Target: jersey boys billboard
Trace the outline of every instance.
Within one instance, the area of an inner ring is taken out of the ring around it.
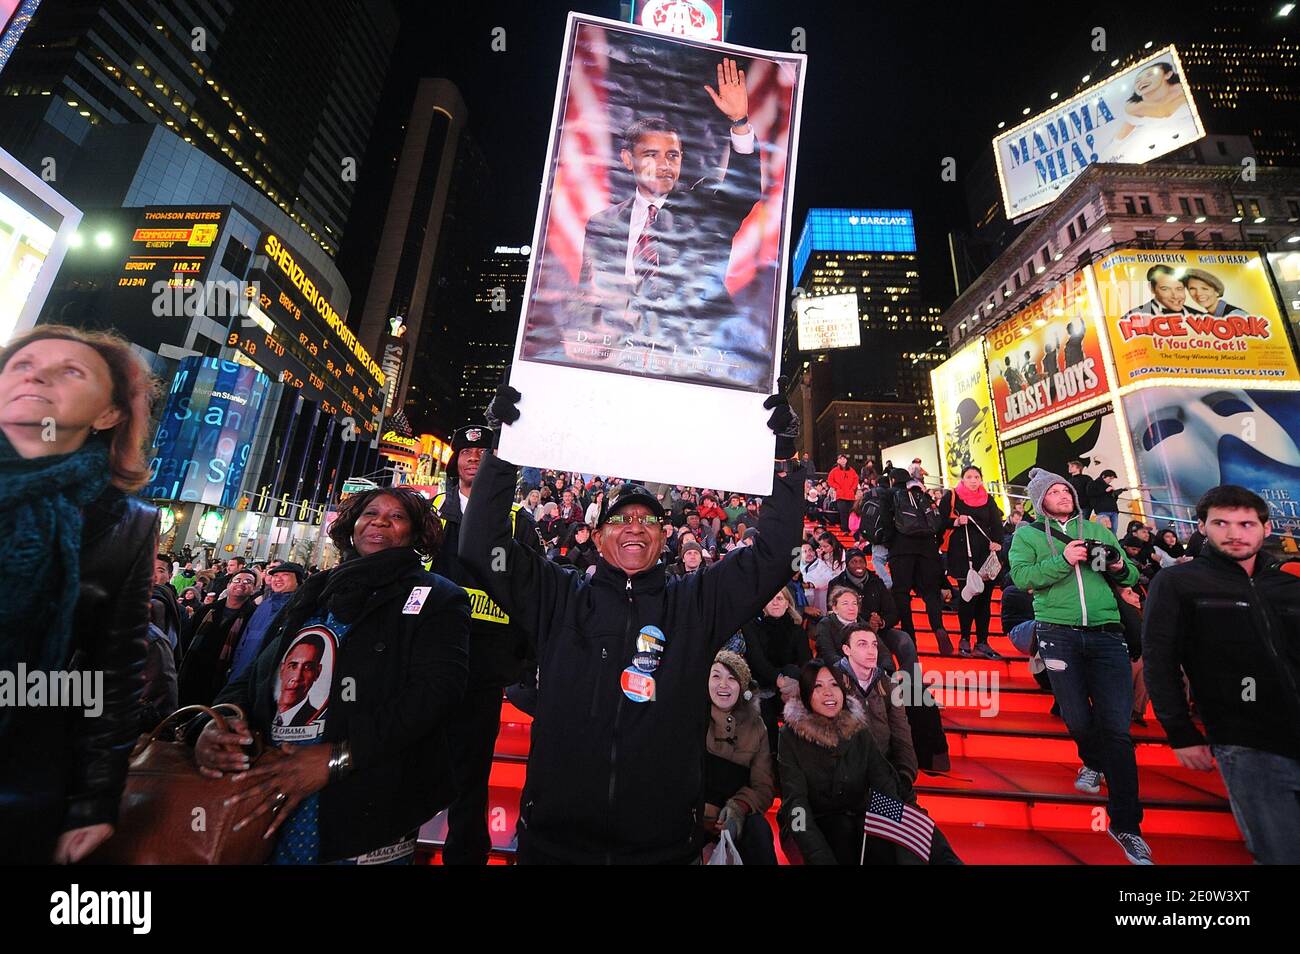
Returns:
[[[1006,216],[1012,221],[1052,202],[1087,166],[1096,163],[1145,163],[1201,139],[1205,133],[1174,48],[1170,45],[1052,109],[995,138],[993,145]]]
[[[1106,394],[1110,388],[1102,356],[1102,346],[1095,320],[1091,316],[1087,284],[1083,273],[1077,273],[988,334],[989,375],[999,432],[1023,427],[1047,416]]]

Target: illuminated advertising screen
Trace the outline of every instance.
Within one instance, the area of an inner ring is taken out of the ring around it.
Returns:
[[[698,40],[723,41],[724,0],[634,0],[632,7],[632,22],[647,28],[674,35]]]
[[[1149,251],[1126,249],[1110,254],[1093,266],[1119,387],[1154,379],[1220,380],[1250,387],[1250,381],[1289,382],[1300,380],[1295,358],[1260,255],[1252,251]]]
[[[59,267],[81,213],[44,182],[5,151],[0,150],[0,347],[16,334],[33,326]]]
[[[1205,134],[1174,46],[1155,52],[1070,99],[993,139],[993,146],[1006,216],[1012,221],[1051,203],[1086,167],[1096,162],[1138,164],[1161,157],[1202,138]]]
[[[252,309],[253,320],[231,329],[228,344],[242,351],[280,382],[302,390],[305,398],[321,402],[324,412],[352,417],[367,431],[372,433],[381,411],[386,376],[324,294],[319,279],[296,259],[291,250],[273,233],[263,233],[257,249],[271,259],[267,270],[252,270],[247,281],[258,290],[256,307]]]
[[[1118,474],[1125,473],[1120,431],[1111,405],[1108,401],[1103,405],[1079,412],[1003,442],[1003,457],[1008,486],[1023,487],[1028,484],[1030,470],[1036,467],[1061,475],[1068,474],[1067,462],[1077,459],[1084,460],[1084,473],[1094,479],[1104,470],[1114,470]]]
[[[1122,397],[1138,475],[1156,517],[1188,517],[1197,500],[1211,488],[1224,483],[1240,485],[1256,492],[1269,503],[1275,531],[1300,532],[1300,393],[1225,385],[1217,387],[1163,387],[1138,390]]]
[[[41,0],[0,0],[0,71],[3,69],[22,35],[34,15]]]
[[[981,468],[986,485],[997,492],[1001,487],[1000,465],[982,337],[965,347],[931,372],[933,396],[943,468],[941,475],[945,486],[955,486],[965,466],[973,464]]]
[[[195,501],[214,506],[234,507],[260,416],[269,394],[271,379],[245,364],[213,358],[192,357],[183,360],[173,380],[156,436],[149,482],[143,493],[151,499]]]
[[[236,310],[227,298],[210,300],[204,282],[215,253],[227,210],[220,207],[155,206],[142,208],[125,237],[127,248],[113,281],[118,294],[114,296],[112,324],[134,343],[157,352],[162,344],[183,345],[191,317],[204,314],[224,323]]]
[[[857,294],[846,294],[799,298],[795,300],[797,323],[798,347],[799,351],[814,351],[858,347],[861,343]]]
[[[1023,426],[1107,393],[1109,385],[1103,361],[1101,339],[1089,309],[1087,284],[1082,273],[1077,273],[991,331],[987,337],[989,374],[999,432]]]
[[[1284,310],[1292,329],[1293,337],[1300,342],[1300,251],[1293,252],[1274,252],[1267,255],[1268,263],[1281,295]]]

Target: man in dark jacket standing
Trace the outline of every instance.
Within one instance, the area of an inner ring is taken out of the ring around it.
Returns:
[[[701,796],[701,768],[707,719],[704,689],[717,650],[788,581],[802,526],[802,471],[780,472],[763,506],[756,543],[695,574],[668,580],[662,562],[664,507],[642,486],[627,484],[606,498],[596,535],[600,558],[592,578],[581,577],[551,563],[512,540],[509,515],[517,468],[485,453],[460,538],[461,560],[483,581],[491,595],[535,638],[539,665],[539,692],[519,826],[520,863],[689,863]],[[777,407],[768,423],[778,434],[778,458],[793,457],[794,414],[776,394],[766,404]],[[492,405],[498,419],[517,421],[519,393],[503,387]]]
[[[210,605],[195,626],[194,637],[183,659],[178,681],[180,706],[196,704],[210,705],[228,682],[235,652],[244,628],[257,608],[251,597],[257,584],[256,576],[251,569],[239,569],[231,575],[227,583],[228,596]]]
[[[1089,487],[1093,480],[1085,472],[1086,463],[1081,457],[1067,461],[1068,481],[1075,491],[1084,519],[1090,519],[1093,513],[1093,509],[1089,502]],[[1112,527],[1112,531],[1118,536],[1118,528]]]
[[[882,537],[889,549],[890,566],[893,578],[893,597],[900,616],[899,625],[916,641],[911,605],[912,590],[923,599],[941,655],[953,655],[953,646],[944,626],[942,589],[946,580],[939,552],[938,516],[931,513],[935,510],[933,501],[919,481],[900,469],[893,472],[893,490],[882,498],[881,523]]]
[[[1152,581],[1144,615],[1143,641],[1146,681],[1156,713],[1182,767],[1210,772],[1217,762],[1246,845],[1258,863],[1300,865],[1300,647],[1300,578],[1283,571],[1276,560],[1260,549],[1271,530],[1268,505],[1258,495],[1240,486],[1224,485],[1209,490],[1197,504],[1197,517],[1208,544],[1193,561],[1164,569]],[[1185,672],[1210,744],[1192,721],[1183,684]]]
[[[432,501],[444,524],[444,539],[434,571],[464,588],[471,603],[468,686],[463,701],[447,723],[447,736],[459,794],[447,811],[447,837],[442,854],[444,863],[486,865],[492,845],[487,820],[490,772],[499,728],[504,688],[521,680],[529,652],[528,641],[517,622],[490,597],[457,553],[465,507],[470,497],[482,457],[491,446],[493,433],[484,425],[463,427],[452,436],[452,454],[447,467],[447,491]],[[511,504],[512,539],[531,553],[542,554],[541,542],[532,519],[520,504]],[[571,503],[572,491],[566,488],[562,493]],[[576,503],[571,508],[580,515]]]

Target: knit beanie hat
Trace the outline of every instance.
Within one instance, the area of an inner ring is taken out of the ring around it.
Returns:
[[[1076,514],[1080,511],[1080,504],[1076,491],[1066,478],[1041,468],[1034,468],[1030,470],[1027,495],[1036,513],[1045,520],[1046,514],[1042,507],[1043,499],[1050,488],[1058,483],[1067,486],[1074,501]]]
[[[715,657],[714,662],[728,669],[737,680],[740,685],[743,699],[748,700],[752,698],[752,676],[750,668],[744,658],[736,653],[725,649],[718,652]]]

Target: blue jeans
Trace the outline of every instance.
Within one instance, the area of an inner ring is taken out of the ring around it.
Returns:
[[[1212,745],[1211,749],[1228,791],[1233,814],[1247,847],[1258,864],[1300,864],[1300,761],[1278,754],[1237,745]]]
[[[892,589],[893,583],[888,564],[889,550],[887,546],[879,544],[872,544],[871,551],[874,569],[888,588]]]
[[[1085,766],[1105,773],[1108,790],[1108,811],[1112,828],[1121,832],[1140,833],[1141,811],[1135,753],[1129,729],[1133,703],[1133,671],[1123,634],[1069,627],[1039,622],[1037,632],[1040,653],[1064,720]]]
[[[911,673],[918,660],[916,645],[910,634],[900,629],[886,629],[877,634],[878,640],[885,645],[896,661],[898,671]],[[884,662],[885,667],[888,668],[888,662]]]
[[[1036,624],[1034,620],[1028,620],[1015,625],[1006,635],[1016,649],[1025,654],[1029,654]]]

